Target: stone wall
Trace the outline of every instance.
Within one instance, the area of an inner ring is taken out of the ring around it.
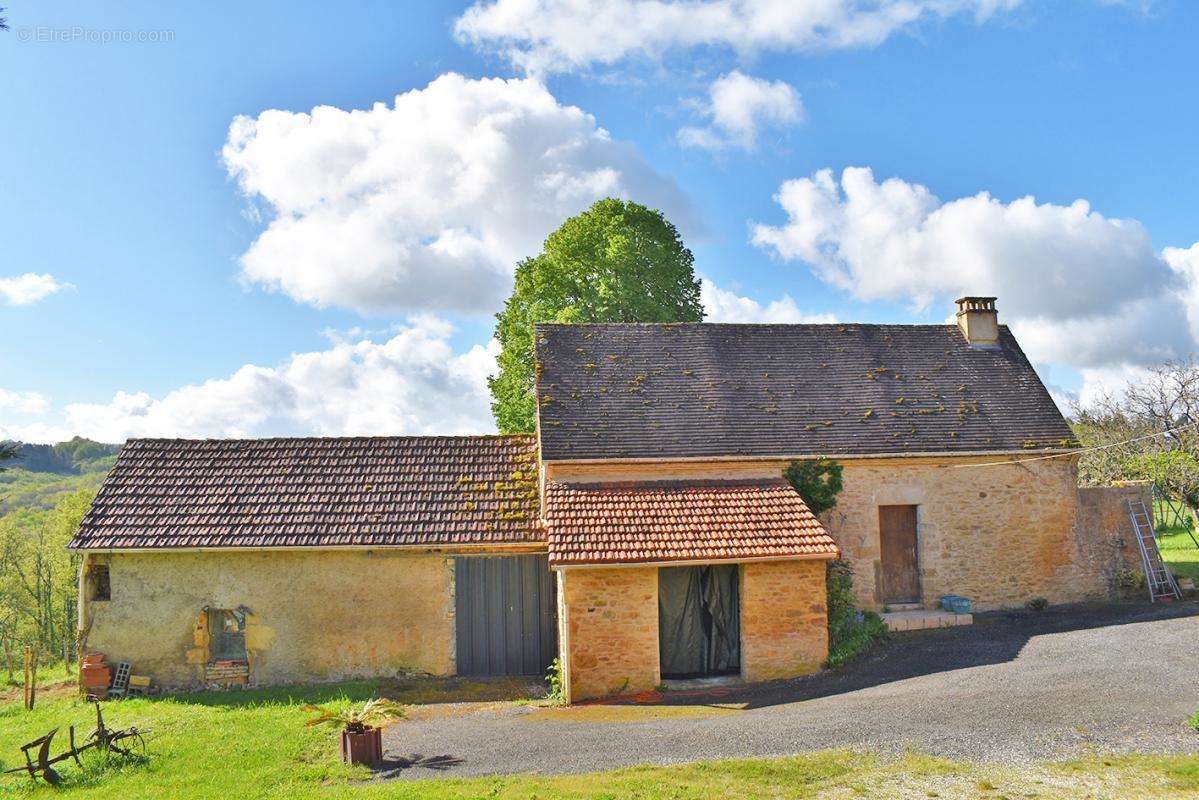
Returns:
[[[1111,563],[1128,561],[1116,543],[1123,537],[1137,556],[1120,494],[1109,489],[1078,490],[1076,456],[995,465],[991,462],[1022,459],[1017,455],[862,458],[844,459],[844,489],[835,508],[822,519],[855,569],[855,589],[862,607],[881,610],[880,578],[879,505],[916,504],[922,604],[934,608],[943,594],[970,596],[978,610],[1020,606],[1036,596],[1060,603],[1108,598]],[[546,464],[546,478],[561,481],[684,479],[721,479],[777,477],[788,461],[725,460],[648,463]]]
[[[942,463],[918,461],[865,464],[847,461],[844,466],[844,487],[836,508],[825,515],[826,525],[843,549],[844,557],[854,567],[856,592],[863,607],[882,608],[879,505],[916,505],[921,599],[925,607],[935,607],[942,595],[955,594],[971,598],[977,610],[1022,605],[1034,597],[1044,597],[1054,604],[1104,596],[1107,590],[1099,575],[1087,569],[1074,529],[1078,503],[1074,458],[1066,458],[989,466],[982,463]]]
[[[1127,501],[1140,499],[1152,513],[1152,482],[1144,481],[1109,487],[1083,487],[1079,489],[1079,512],[1076,528],[1088,569],[1102,577],[1113,592],[1112,579],[1119,570],[1143,571],[1142,559],[1130,521]]]
[[[560,617],[568,699],[574,701],[649,690],[659,684],[658,567],[569,568],[560,572]],[[742,675],[746,681],[760,681],[802,675],[818,670],[828,653],[824,559],[744,563],[740,572]]]
[[[561,573],[559,606],[567,692],[569,701],[636,692],[652,688],[659,683],[658,596],[658,571],[656,567],[572,568]]]
[[[760,681],[799,676],[819,670],[828,653],[826,562],[822,560],[795,560],[791,561],[746,563],[741,567],[741,595],[742,675],[746,681]]]
[[[922,603],[932,609],[946,593],[971,597],[977,610],[1019,606],[1038,596],[1056,604],[1109,598],[1112,564],[1124,560],[1117,543],[1129,526],[1123,504],[1129,490],[1078,488],[1075,458],[1058,458],[1016,464],[965,466],[916,462],[880,465],[845,462],[843,494],[824,521],[855,569],[855,589],[864,607],[882,608],[878,505],[917,504],[917,533]]]
[[[110,662],[129,661],[136,674],[148,675],[161,687],[189,687],[204,684],[209,652],[205,608],[244,610],[246,647],[250,658],[250,684],[262,684],[330,680],[411,672],[452,674],[455,670],[453,579],[452,559],[443,556],[382,551],[326,550],[322,551],[278,551],[125,553],[87,556],[91,562],[109,564],[111,600],[87,602],[82,614],[89,649],[103,651]]]

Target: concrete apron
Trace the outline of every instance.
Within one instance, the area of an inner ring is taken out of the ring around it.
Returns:
[[[880,615],[889,629],[894,632],[935,628],[951,627],[961,625],[971,625],[973,621],[973,614],[959,614],[945,611],[933,610],[903,610],[884,613]]]

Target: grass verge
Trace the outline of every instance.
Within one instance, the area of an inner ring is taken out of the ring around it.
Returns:
[[[89,758],[83,768],[64,766],[65,785],[57,791],[18,775],[0,777],[0,795],[108,800],[161,800],[165,798],[290,798],[318,800],[340,798],[447,800],[451,798],[670,798],[676,800],[707,798],[939,797],[944,798],[1007,797],[1068,798],[1082,795],[1109,798],[1199,798],[1199,760],[1156,756],[1095,757],[1071,762],[1013,766],[960,763],[913,753],[891,757],[861,752],[825,751],[778,759],[743,759],[660,767],[637,767],[592,774],[410,781],[381,779],[367,769],[343,767],[336,757],[336,732],[304,727],[303,703],[343,704],[382,694],[406,694],[409,703],[438,693],[366,681],[327,686],[260,689],[231,693],[201,693],[105,704],[106,721],[121,728],[132,724],[151,729],[148,763],[135,765]],[[95,718],[92,708],[69,696],[56,696],[25,713],[16,702],[0,705],[0,756],[8,767],[20,763],[18,746],[56,726],[75,725],[86,732]]]

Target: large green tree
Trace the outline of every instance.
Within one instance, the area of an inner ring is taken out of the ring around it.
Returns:
[[[517,265],[514,290],[497,318],[496,336],[501,346],[498,374],[488,381],[493,398],[492,408],[499,430],[504,433],[533,432],[536,412],[533,325],[539,322],[583,323],[592,322],[702,322],[703,314],[692,252],[684,246],[676,228],[660,212],[633,202],[609,198],[599,201],[583,213],[569,219],[548,237],[540,254]]]

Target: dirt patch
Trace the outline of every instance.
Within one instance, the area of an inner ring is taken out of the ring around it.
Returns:
[[[407,706],[406,717],[408,721],[426,721],[458,716],[502,711],[520,705],[530,705],[545,701],[546,685],[537,679],[504,677],[498,678],[477,678],[422,676],[414,676],[383,680],[379,686],[379,695]]]
[[[619,723],[642,722],[669,719],[698,719],[725,716],[744,710],[745,704],[728,704],[692,705],[655,705],[633,704],[587,705],[564,707],[536,708],[521,718],[531,722]]]
[[[406,712],[405,719],[409,721],[420,721],[433,720],[453,716],[502,711],[521,704],[510,701],[497,701],[493,702],[437,703],[410,706]]]
[[[546,698],[546,687],[543,682],[534,678],[469,678],[457,677],[415,676],[382,680],[379,689],[381,695],[400,703],[413,706],[440,704],[503,703],[535,701]]]
[[[39,683],[37,691],[37,699],[62,697],[74,694],[77,690],[78,685],[75,678],[71,677],[47,683]],[[21,702],[23,697],[23,685],[19,684],[0,684],[0,702]]]

